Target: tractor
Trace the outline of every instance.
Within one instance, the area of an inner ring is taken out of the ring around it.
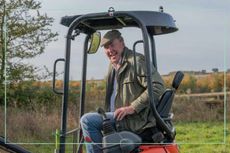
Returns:
[[[66,37],[66,45],[65,58],[56,59],[54,66],[53,89],[55,93],[62,95],[62,117],[60,133],[59,146],[56,150],[57,153],[65,153],[66,135],[72,133],[78,133],[78,148],[75,147],[75,152],[81,153],[84,141],[80,127],[68,132],[66,131],[67,119],[67,112],[69,88],[70,61],[71,49],[71,43],[75,38],[82,34],[86,35],[83,48],[83,61],[82,68],[80,100],[79,114],[80,118],[85,112],[85,104],[87,69],[87,56],[90,54],[96,54],[100,45],[101,35],[100,31],[106,30],[128,28],[136,27],[140,29],[142,34],[142,38],[136,41],[133,45],[134,66],[136,70],[135,62],[136,50],[136,45],[141,43],[143,46],[147,72],[146,78],[147,82],[147,88],[149,95],[150,106],[156,119],[158,132],[150,136],[152,139],[147,142],[143,142],[139,135],[136,134],[129,131],[122,131],[118,132],[112,128],[104,111],[101,107],[97,110],[103,119],[103,127],[104,135],[101,150],[104,153],[152,153],[178,153],[179,151],[178,147],[175,141],[176,130],[173,126],[172,121],[173,114],[170,112],[175,92],[179,86],[182,80],[184,75],[182,72],[178,71],[174,77],[171,88],[166,90],[162,96],[158,105],[155,105],[151,84],[152,80],[151,75],[151,66],[154,66],[157,70],[156,52],[154,38],[155,35],[160,35],[174,32],[178,30],[175,24],[175,21],[170,14],[164,13],[163,7],[159,7],[159,11],[115,11],[114,8],[110,7],[107,12],[95,13],[81,15],[65,16],[61,18],[61,24],[69,28]],[[64,62],[64,81],[63,90],[56,89],[55,84],[56,64],[61,61]]]

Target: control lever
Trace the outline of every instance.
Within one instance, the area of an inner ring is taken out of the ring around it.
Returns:
[[[97,110],[97,111],[102,117],[104,121],[105,119],[106,121],[107,117],[104,110],[103,110],[100,106]]]
[[[141,138],[137,135],[131,132],[127,131],[116,132],[116,131],[112,124],[111,120],[107,117],[105,112],[102,108],[98,108],[97,111],[102,117],[103,121],[103,127],[102,125],[103,131],[103,136],[102,143],[103,143],[102,147],[103,153],[129,153],[135,150],[139,145],[140,142],[141,144]]]
[[[101,108],[99,107],[97,110],[98,113],[102,116],[103,120],[103,126],[102,124],[103,132],[104,137],[105,136],[116,132],[116,131],[112,125],[112,124],[109,118],[107,118],[105,111]]]

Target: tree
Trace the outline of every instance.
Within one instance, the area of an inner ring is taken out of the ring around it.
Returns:
[[[224,85],[224,74],[222,73],[217,74],[219,73],[213,73],[211,76],[211,78],[209,82],[209,87],[211,92],[219,92],[223,91]]]
[[[197,80],[194,75],[190,74],[185,74],[184,78],[181,84],[180,89],[183,91],[185,91],[189,93],[192,92],[194,92],[196,86],[196,82]]]
[[[41,3],[34,0],[1,0],[0,3],[0,51],[0,86],[2,86],[5,79],[4,74],[5,69],[6,71],[7,80],[11,83],[16,83],[24,80],[33,79],[37,77],[34,73],[39,69],[31,64],[25,62],[25,60],[33,58],[43,53],[46,45],[50,42],[56,40],[57,33],[53,33],[50,28],[54,20],[52,17],[49,17],[45,14],[41,14],[39,10],[41,7]],[[4,28],[6,29],[4,32]]]

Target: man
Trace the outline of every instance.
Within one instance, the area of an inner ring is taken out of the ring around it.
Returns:
[[[138,134],[142,133],[145,129],[156,126],[155,119],[152,113],[149,102],[148,97],[147,85],[146,78],[146,72],[145,59],[143,55],[136,53],[136,72],[135,70],[133,52],[126,47],[123,38],[118,30],[113,30],[107,32],[102,39],[101,46],[103,46],[105,53],[110,61],[109,71],[107,80],[106,95],[106,100],[105,105],[107,113],[106,112],[107,117],[111,120],[113,125],[116,129],[118,131],[126,130],[134,132]],[[97,153],[102,152],[99,147],[102,145],[95,145],[94,143],[102,143],[102,117],[97,113],[86,113],[81,119],[81,124],[83,132],[86,142],[91,142],[87,144],[87,153]],[[164,93],[164,84],[162,79],[156,69],[152,67],[152,72],[154,101],[159,101],[160,96]]]

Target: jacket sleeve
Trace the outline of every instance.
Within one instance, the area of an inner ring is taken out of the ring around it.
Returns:
[[[108,112],[110,111],[110,99],[112,90],[112,86],[111,84],[113,83],[111,83],[113,80],[112,75],[113,71],[112,73],[113,69],[112,71],[112,66],[110,63],[108,73],[106,77],[106,92],[104,109]]]
[[[146,79],[147,74],[146,70],[145,61],[143,56],[141,56],[137,61],[137,75],[136,77],[138,82],[145,90],[140,95],[140,96],[135,99],[131,104],[131,105],[135,110],[138,114],[144,108],[149,106],[149,99],[147,87],[147,77]],[[159,101],[160,96],[162,95],[165,89],[163,80],[162,78],[156,69],[152,66],[152,86],[153,90],[154,102]]]

